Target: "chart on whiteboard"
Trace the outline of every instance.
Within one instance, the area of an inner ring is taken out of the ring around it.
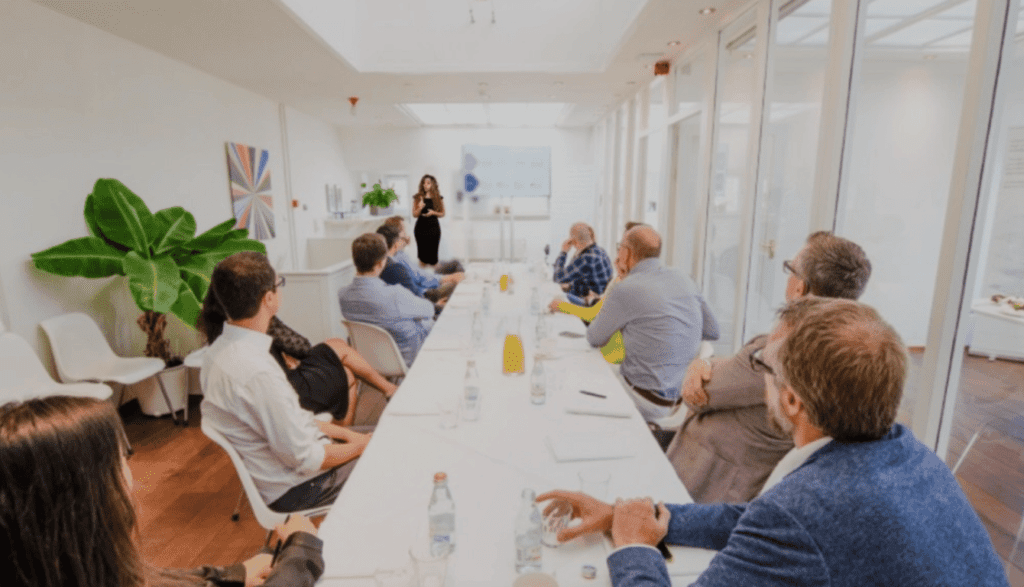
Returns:
[[[546,197],[551,195],[551,147],[522,147],[466,144],[462,148],[462,161],[463,189],[468,193],[484,196],[499,197]]]

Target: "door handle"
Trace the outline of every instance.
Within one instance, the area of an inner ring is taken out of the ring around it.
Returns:
[[[759,245],[762,250],[767,253],[769,259],[774,259],[776,247],[776,241],[773,239]]]

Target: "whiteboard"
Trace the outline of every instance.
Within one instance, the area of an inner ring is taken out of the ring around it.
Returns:
[[[498,197],[547,197],[551,195],[551,147],[523,147],[465,144],[462,148],[462,190],[475,195]]]

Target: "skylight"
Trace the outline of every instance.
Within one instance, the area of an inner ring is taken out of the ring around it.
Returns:
[[[566,108],[566,103],[409,103],[402,106],[425,126],[482,126],[505,127],[555,127]]]

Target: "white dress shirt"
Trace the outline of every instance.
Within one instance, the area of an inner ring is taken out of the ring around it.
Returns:
[[[239,453],[265,502],[272,503],[293,487],[319,474],[325,455],[325,446],[332,441],[318,429],[312,413],[300,407],[298,397],[281,368],[268,351],[273,338],[263,333],[225,323],[223,332],[205,353],[200,375],[204,396],[201,407],[203,420],[223,435]]]
[[[792,449],[781,459],[772,472],[758,495],[762,495],[777,484],[786,476],[801,466],[812,454],[832,441],[832,437],[826,436],[800,447],[796,447]]]

